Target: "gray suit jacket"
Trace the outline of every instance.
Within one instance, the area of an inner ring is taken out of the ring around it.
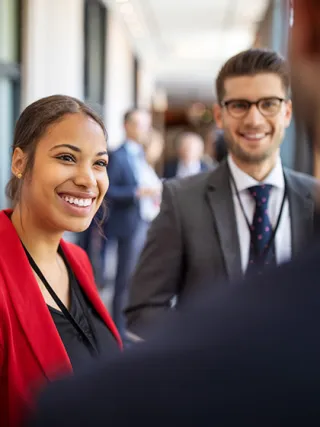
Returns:
[[[144,337],[144,331],[153,324],[156,318],[169,308],[173,297],[178,296],[178,304],[204,289],[208,283],[214,286],[235,281],[242,276],[239,241],[227,163],[223,162],[216,170],[180,180],[171,180],[164,184],[162,205],[160,213],[150,227],[146,244],[142,253],[130,286],[129,303],[126,311],[128,331]],[[292,251],[294,257],[305,247],[313,236],[316,188],[318,181],[309,176],[286,169],[284,170],[288,187],[288,194],[292,233]]]

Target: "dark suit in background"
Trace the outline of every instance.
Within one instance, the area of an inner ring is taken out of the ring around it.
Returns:
[[[104,219],[103,209],[100,208],[95,218],[92,222],[88,230],[82,233],[80,244],[93,259],[91,247],[92,243],[93,232],[97,226],[97,222],[103,221],[103,231],[106,238],[102,238],[100,249],[100,260],[101,268],[103,271],[108,240],[116,239],[118,242],[118,252],[119,260],[126,265],[125,260],[131,244],[133,234],[137,227],[139,220],[139,201],[135,194],[138,184],[128,158],[128,153],[123,143],[117,150],[109,152],[109,161],[107,170],[109,179],[109,188],[104,202],[107,209],[107,215]],[[117,282],[119,290],[122,286],[123,278],[126,277],[126,268],[122,268],[123,275],[119,270],[117,273]]]
[[[130,287],[129,304],[126,310],[129,331],[139,336],[144,336],[144,331],[154,324],[156,320],[170,308],[174,297],[178,296],[178,306],[188,297],[192,298],[205,289],[204,283],[215,287],[220,283],[235,281],[242,277],[240,249],[234,206],[227,163],[223,162],[216,170],[181,180],[172,180],[164,184],[162,204],[160,213],[151,226],[148,234],[148,238],[139,261]],[[313,220],[315,205],[312,194],[315,181],[312,177],[284,169],[288,187],[288,197],[291,220],[292,248],[292,255],[295,256],[305,248],[313,234]]]
[[[179,161],[177,160],[172,160],[174,161],[169,161],[165,163],[163,173],[163,178],[168,179],[174,178],[177,176]],[[205,163],[206,162],[200,161],[200,171],[198,172],[204,172],[208,170],[209,170],[209,166]]]
[[[320,422],[319,402],[320,384],[320,344],[318,338],[320,319],[320,295],[319,278],[320,248],[314,252],[308,252],[305,258],[282,266],[256,280],[224,288],[218,296],[213,287],[204,300],[196,309],[171,313],[160,329],[148,343],[142,344],[113,361],[84,376],[57,385],[41,399],[37,420],[27,427],[56,427],[65,425],[69,427],[102,426],[108,423],[114,427],[123,427],[131,425],[162,427],[191,426],[208,427],[213,425],[227,427],[242,426],[251,427],[318,426]]]
[[[135,194],[138,184],[133,171],[125,145],[123,145],[116,150],[110,153],[108,166],[109,186],[107,194],[107,199],[109,212],[105,227],[106,235],[111,238],[126,238],[132,235],[139,221],[139,201]]]
[[[105,223],[104,233],[107,239],[102,239],[101,256],[102,263],[104,263],[105,255],[109,241],[117,241],[117,266],[112,307],[113,318],[122,336],[124,336],[124,321],[122,312],[126,294],[127,287],[130,275],[137,261],[137,257],[141,250],[145,239],[145,235],[141,236],[140,222],[139,201],[135,194],[138,185],[134,173],[125,144],[110,154],[108,170],[110,185],[107,193],[108,213],[108,217]]]
[[[228,152],[228,150],[223,131],[219,130],[216,134],[216,138],[214,144],[214,150],[213,148],[214,153],[214,157],[218,163],[220,163],[227,158]]]

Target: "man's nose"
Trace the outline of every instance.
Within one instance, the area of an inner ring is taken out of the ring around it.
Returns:
[[[249,110],[244,118],[244,122],[247,124],[260,124],[264,122],[265,120],[264,116],[262,115],[257,106],[258,105],[251,105],[250,109]]]

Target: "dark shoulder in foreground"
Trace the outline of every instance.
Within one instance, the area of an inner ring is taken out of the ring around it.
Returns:
[[[224,288],[219,294],[213,291],[207,294],[205,300],[198,301],[184,311],[171,313],[151,340],[81,376],[53,386],[41,399],[37,421],[29,427],[47,427],[63,425],[82,427],[87,426],[96,427],[109,423],[114,427],[133,424],[141,426],[190,426],[211,427],[213,422],[217,425],[227,427],[237,425],[249,427],[310,425],[319,425],[320,343],[317,338],[320,321],[320,300],[319,273],[320,247],[294,262],[287,264],[260,277],[258,282],[252,280]]]

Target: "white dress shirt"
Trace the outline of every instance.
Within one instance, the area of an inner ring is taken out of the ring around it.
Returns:
[[[250,187],[261,184],[271,184],[272,187],[268,204],[268,212],[270,221],[274,229],[278,220],[285,189],[285,184],[282,165],[279,157],[275,166],[267,177],[261,182],[259,182],[241,170],[235,163],[230,154],[228,157],[228,164],[235,181],[241,202],[249,223],[252,224],[256,204],[254,199],[247,190]],[[291,223],[288,199],[286,200],[283,209],[278,229],[275,238],[275,252],[277,265],[278,264],[291,260],[292,250]],[[245,272],[249,261],[250,237],[250,233],[236,193],[232,180],[230,180],[232,190],[240,247],[242,271]]]
[[[181,161],[178,162],[176,177],[181,178],[182,178],[197,174],[201,172],[201,162],[200,160],[191,162],[187,164]]]
[[[129,160],[139,187],[146,187],[156,189],[158,189],[161,194],[162,183],[151,166],[147,162],[145,158],[143,147],[139,144],[131,140],[126,140],[126,149],[129,155]],[[160,210],[160,202],[161,196],[157,197],[142,197],[139,201],[140,213],[141,219],[147,222],[151,222],[158,214]]]

